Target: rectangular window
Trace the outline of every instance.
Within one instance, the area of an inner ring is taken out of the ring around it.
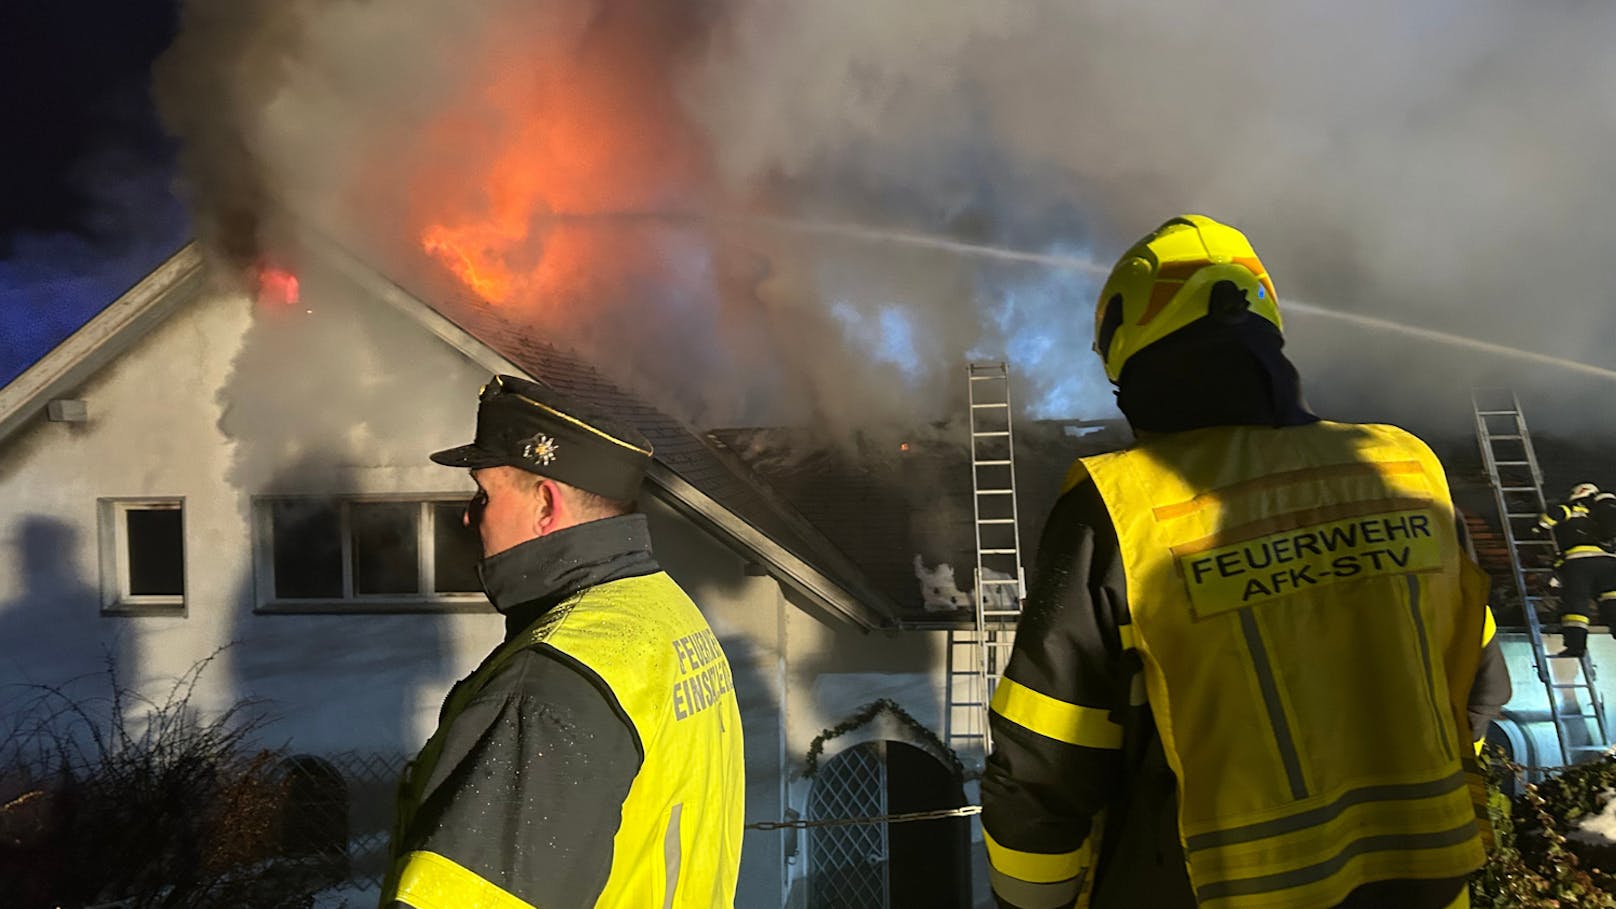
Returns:
[[[317,497],[268,497],[257,499],[255,510],[259,609],[271,612],[387,612],[488,610],[475,569],[482,552],[479,538],[461,520],[468,495],[408,498],[365,496]]]
[[[299,599],[342,598],[344,589],[341,517],[339,504],[330,500],[309,498],[277,500],[271,503],[274,590],[277,598]]]
[[[422,507],[414,502],[368,502],[351,504],[354,592],[359,595],[382,594],[417,594],[421,592],[420,582],[419,525]]]
[[[185,605],[185,541],[183,500],[178,498],[132,498],[128,499],[104,499],[99,502],[100,545],[104,610],[113,613],[138,613],[184,614]]]
[[[482,557],[482,545],[478,532],[463,525],[464,503],[433,502],[435,581],[434,590],[439,593],[481,593],[482,587],[476,568]]]

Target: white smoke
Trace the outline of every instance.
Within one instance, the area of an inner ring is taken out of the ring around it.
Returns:
[[[812,185],[822,200],[827,173],[934,204],[888,215],[914,224],[951,206],[976,207],[998,243],[1060,205],[1068,206],[1084,230],[1016,238],[1034,250],[1074,238],[1107,262],[1136,237],[1178,211],[1202,211],[1235,223],[1250,234],[1286,296],[1610,365],[1611,320],[1602,265],[1615,237],[1606,212],[1616,200],[1616,184],[1603,176],[1616,123],[1616,63],[1606,51],[1616,9],[1589,4],[1240,2],[1219,4],[1017,2],[956,4],[946,10],[901,2],[758,0],[736,6],[687,97],[714,137],[727,179],[741,185],[770,174]],[[1403,358],[1475,365],[1476,353],[1425,344],[1397,345]],[[1362,394],[1404,398],[1428,376],[1417,370],[1412,383],[1360,378]],[[1089,300],[1075,281],[1067,317],[1080,317]],[[1398,339],[1352,333],[1350,349]],[[1329,359],[1325,348],[1296,349],[1304,363]],[[1535,374],[1542,385],[1569,381],[1546,368]]]

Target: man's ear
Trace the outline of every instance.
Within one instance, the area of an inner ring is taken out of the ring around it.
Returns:
[[[534,531],[541,536],[559,529],[565,508],[560,489],[556,482],[547,478],[539,479],[534,491],[536,510],[534,521]]]

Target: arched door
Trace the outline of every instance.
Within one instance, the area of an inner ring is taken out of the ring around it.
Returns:
[[[812,909],[886,909],[924,906],[930,909],[964,909],[970,905],[969,818],[959,817],[894,824],[853,824],[811,828],[808,832],[808,906]],[[925,751],[901,741],[860,743],[823,763],[809,793],[808,816],[810,820],[841,820],[961,807],[965,802],[962,784],[953,770]]]
[[[886,824],[873,823],[809,829],[808,905],[813,909],[889,909]],[[811,820],[851,819],[886,815],[886,768],[884,743],[863,743],[839,753],[821,766],[810,790],[807,816]]]

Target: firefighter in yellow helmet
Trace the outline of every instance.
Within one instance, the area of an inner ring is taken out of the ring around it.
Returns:
[[[1564,647],[1557,657],[1580,658],[1586,654],[1590,618],[1596,617],[1616,635],[1616,560],[1609,539],[1616,531],[1616,496],[1602,492],[1593,483],[1581,483],[1574,486],[1567,502],[1552,506],[1538,518],[1539,527],[1551,534],[1559,553],[1555,566],[1555,580],[1559,589],[1561,633]]]
[[[1242,233],[1201,215],[1173,218],[1122,255],[1099,296],[1095,344],[1139,442],[1126,450],[1078,461],[1046,525],[1011,661],[992,698],[993,748],[982,783],[984,830],[994,890],[1002,907],[1302,908],[1463,906],[1465,877],[1483,862],[1482,792],[1472,746],[1509,697],[1509,680],[1491,633],[1484,576],[1468,556],[1441,465],[1422,442],[1396,427],[1322,422],[1303,405],[1297,373],[1282,353],[1282,322],[1272,280]]]

